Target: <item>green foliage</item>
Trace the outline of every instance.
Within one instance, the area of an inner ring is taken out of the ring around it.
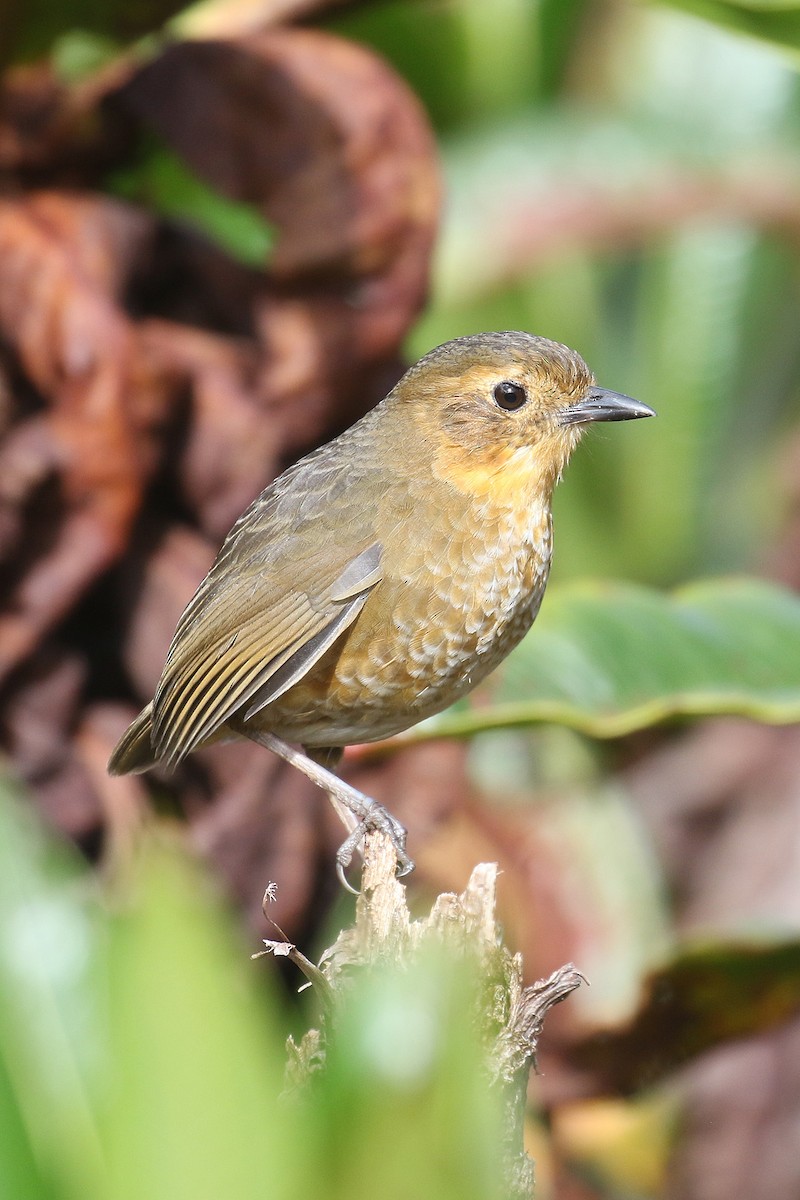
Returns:
[[[281,1040],[274,1003],[256,992],[255,971],[249,967],[244,945],[235,940],[203,881],[172,853],[153,847],[135,882],[135,898],[110,920],[107,932],[107,1066],[112,1067],[100,1124],[109,1176],[106,1194],[115,1198],[220,1196],[255,1197],[267,1190],[275,1199],[305,1194],[306,1156],[296,1154],[296,1134],[278,1097],[282,1072]]]
[[[55,4],[50,0],[4,0],[0,7],[0,25],[6,35],[0,43],[0,65],[19,60],[25,61],[44,54],[60,36],[77,31],[90,37],[97,35],[117,41],[135,38],[157,30],[165,20],[184,6],[182,0],[72,0],[67,4]]]
[[[464,0],[456,5],[410,4],[405,0],[392,0],[382,6],[364,5],[331,20],[330,27],[348,38],[364,41],[388,57],[410,83],[441,129],[453,128],[491,115],[510,111],[537,96],[540,60],[538,5],[511,0],[499,0],[489,7],[481,0]]]
[[[103,1168],[94,1077],[101,1042],[98,1037],[100,992],[92,978],[92,956],[99,934],[97,916],[85,894],[89,882],[78,874],[74,863],[44,840],[4,787],[0,794],[0,1076],[0,1180],[17,1179],[21,1186],[7,1194],[36,1198],[75,1198],[102,1194]]]
[[[530,67],[530,45],[524,38],[505,50],[504,75],[518,82],[517,100],[502,107],[484,102],[479,120],[470,108],[473,80],[458,68],[456,46],[438,46],[440,69],[418,84],[431,112],[439,121],[448,200],[436,259],[432,302],[408,342],[413,358],[447,338],[488,328],[527,328],[580,348],[602,383],[652,403],[660,419],[631,430],[591,431],[556,495],[557,578],[615,574],[663,585],[708,572],[745,571],[779,527],[782,495],[774,460],[800,399],[800,353],[793,333],[799,285],[796,261],[766,199],[795,186],[798,82],[788,63],[766,46],[717,32],[711,26],[656,5],[627,5],[592,16],[581,5],[527,5],[530,27],[549,26],[548,41],[534,41],[541,64]],[[387,26],[380,47],[405,69]],[[440,115],[444,94],[461,122]],[[768,20],[770,13],[752,8],[752,21]],[[463,5],[444,9],[455,24]],[[419,28],[425,3],[412,7]],[[541,85],[541,65],[552,81]]]
[[[482,0],[460,0],[448,4],[426,1],[391,0],[381,5],[364,5],[334,16],[329,26],[346,37],[366,42],[388,57],[409,81],[442,132],[473,126],[537,103],[548,103],[561,89],[573,55],[574,43],[591,8],[589,0],[497,0],[489,6]]]
[[[139,162],[114,176],[109,182],[111,190],[129,199],[142,202],[165,217],[186,224],[204,235],[235,259],[248,266],[264,268],[274,241],[273,231],[255,206],[227,198],[210,187],[191,171],[180,157],[163,145],[149,144]]]
[[[470,982],[465,967],[431,958],[401,972],[383,966],[359,979],[331,1046],[329,1068],[308,1091],[282,1098],[285,1016],[268,986],[270,963],[253,964],[205,880],[169,845],[152,841],[128,884],[103,897],[87,871],[46,838],[5,787],[0,796],[0,1172],[5,1194],[30,1200],[214,1200],[221,1196],[295,1200],[297,1196],[459,1198],[500,1199],[496,1100],[488,1092],[471,1019]]]
[[[795,0],[660,0],[676,8],[742,34],[774,43],[797,52],[800,48],[800,7]]]
[[[320,1194],[368,1200],[377,1195],[393,1200],[411,1196],[491,1200],[502,1196],[500,1156],[500,1115],[495,1095],[486,1087],[474,1034],[474,982],[467,964],[429,953],[403,969],[378,965],[355,978],[324,1073],[319,1078],[312,1107],[325,1113],[317,1164]]]
[[[68,83],[77,83],[109,64],[120,55],[120,46],[116,41],[110,38],[83,30],[69,30],[54,41],[51,50],[51,60],[53,68],[58,78]]]
[[[632,585],[587,582],[550,589],[533,630],[493,676],[489,702],[465,704],[428,721],[407,736],[411,739],[472,734],[485,730],[548,721],[564,724],[595,737],[617,737],[677,715],[739,714],[770,722],[786,723],[800,720],[800,598],[784,589],[752,578],[696,582],[668,595]]]

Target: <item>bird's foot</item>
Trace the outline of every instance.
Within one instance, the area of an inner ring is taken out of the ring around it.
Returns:
[[[361,894],[348,881],[346,874],[354,853],[359,849],[367,833],[374,831],[382,833],[391,843],[397,859],[397,877],[401,878],[413,871],[415,864],[406,851],[407,830],[381,805],[353,789],[347,789],[353,794],[347,799],[337,794],[337,798],[357,818],[358,823],[336,852],[336,869],[338,878],[345,889],[356,895]]]
[[[272,733],[251,729],[242,724],[241,732],[259,744],[264,746],[295,767],[328,793],[337,810],[344,809],[356,823],[336,854],[337,874],[344,887],[355,895],[359,893],[348,883],[345,873],[367,832],[376,831],[383,833],[391,842],[397,858],[397,877],[401,878],[414,870],[414,863],[405,850],[407,831],[386,809],[301,751],[291,746]]]

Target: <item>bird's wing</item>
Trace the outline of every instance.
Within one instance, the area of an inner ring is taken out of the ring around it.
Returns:
[[[334,527],[329,508],[307,501],[309,491],[284,486],[268,490],[231,531],[216,563],[181,617],[154,700],[153,745],[158,758],[173,766],[234,716],[248,718],[300,680],[358,615],[381,576],[381,544],[375,538],[364,506],[337,504]],[[326,480],[314,479],[312,491],[318,498]]]

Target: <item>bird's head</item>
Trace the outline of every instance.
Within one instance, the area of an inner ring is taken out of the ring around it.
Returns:
[[[430,352],[406,373],[392,396],[408,416],[408,405],[416,431],[434,451],[434,472],[466,491],[524,489],[548,497],[587,425],[597,421],[619,421],[654,415],[653,410],[634,399],[600,388],[580,355],[565,346],[528,333],[515,331],[473,335],[451,341]]]

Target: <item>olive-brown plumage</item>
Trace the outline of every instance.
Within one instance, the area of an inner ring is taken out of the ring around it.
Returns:
[[[552,551],[551,500],[553,489],[587,421],[647,416],[650,408],[599,388],[581,356],[561,345],[520,331],[464,337],[436,349],[409,370],[386,399],[344,434],[301,460],[266,488],[232,528],[214,565],[180,619],[154,700],[125,734],[110,761],[113,774],[145,769],[158,760],[172,766],[198,746],[224,736],[265,731],[313,751],[383,738],[439,711],[479,682],[517,643],[534,621],[547,579]]]

